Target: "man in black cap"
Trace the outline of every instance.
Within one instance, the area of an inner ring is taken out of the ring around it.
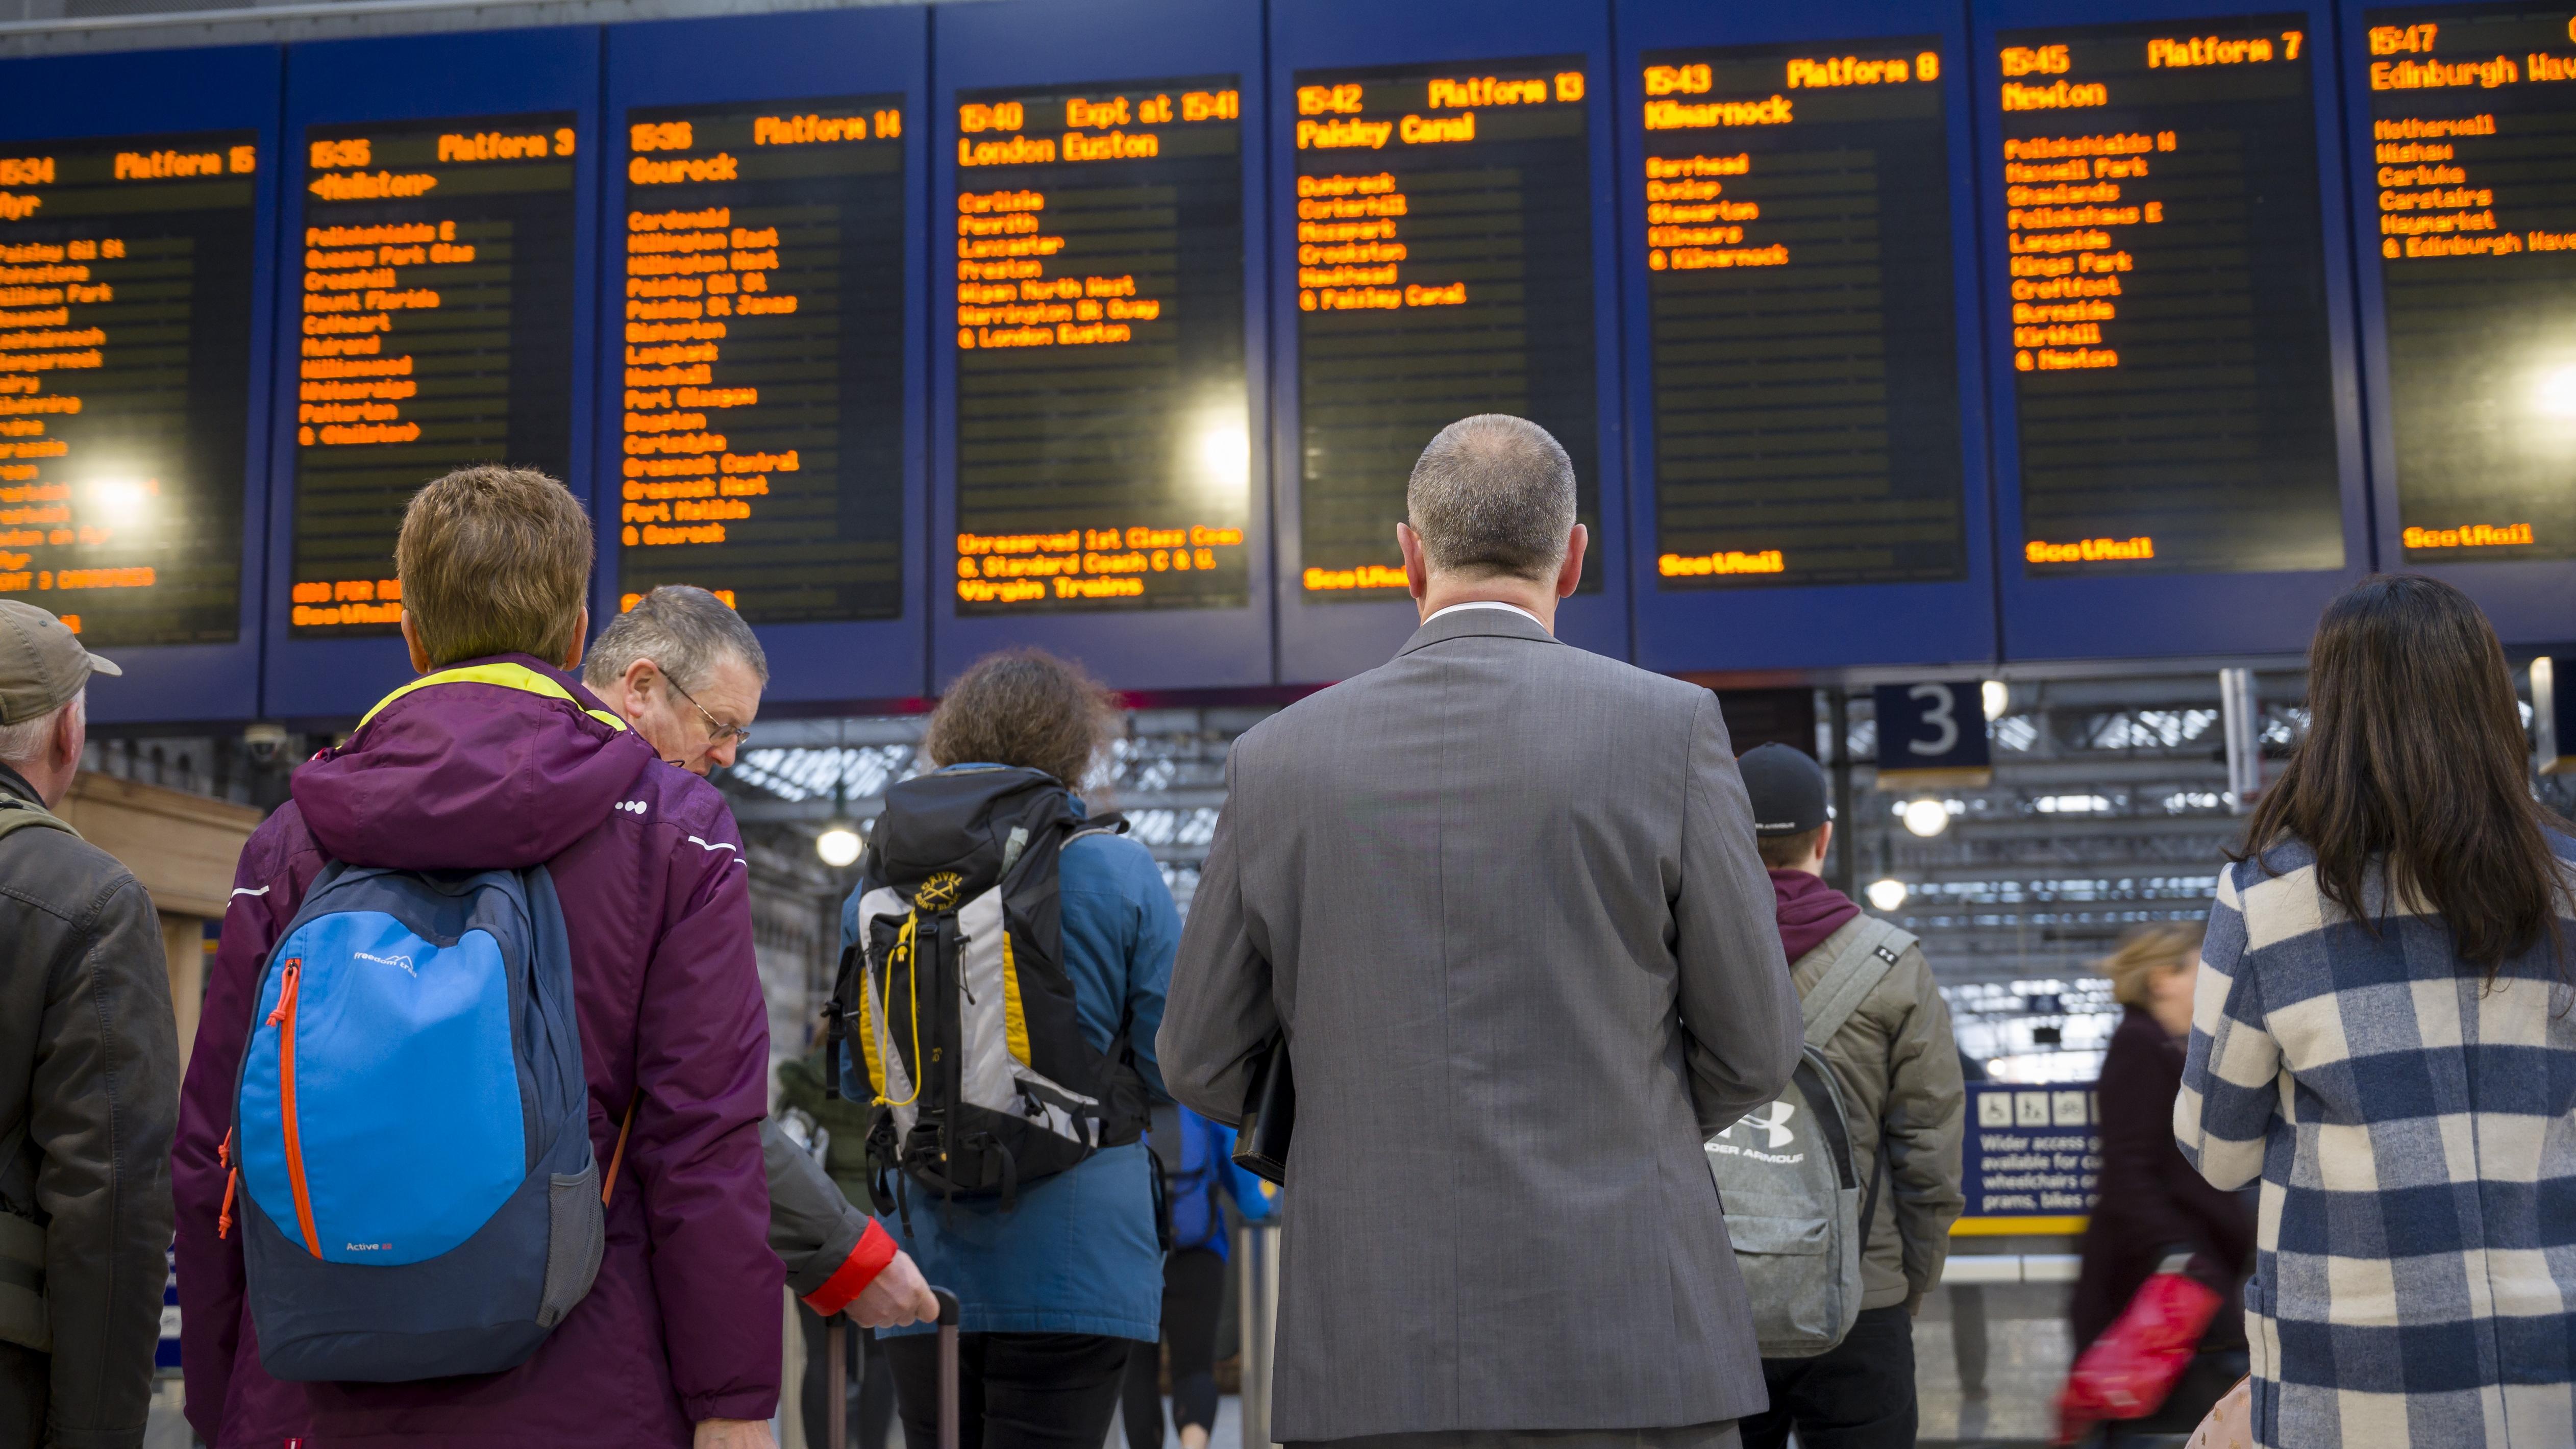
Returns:
[[[177,1110],[178,1050],[163,947],[153,904],[130,873],[52,814],[77,774],[86,739],[85,688],[92,674],[119,675],[49,612],[14,600],[0,600],[0,1444],[125,1449],[143,1441],[173,1222],[168,1163]]]
[[[1911,1319],[1924,1293],[1940,1279],[1950,1226],[1965,1205],[1961,1187],[1964,1092],[1950,1018],[1916,938],[1865,916],[1858,905],[1821,879],[1834,828],[1829,816],[1827,776],[1815,759],[1788,745],[1767,743],[1738,761],[1756,822],[1757,847],[1773,884],[1783,945],[1801,1002],[1843,955],[1883,947],[1894,959],[1844,1022],[1819,1044],[1846,1105],[1853,1163],[1870,1190],[1864,1196],[1861,1312],[1840,1345],[1812,1358],[1763,1360],[1771,1408],[1740,1423],[1745,1449],[1780,1449],[1793,1429],[1807,1449],[1911,1449],[1918,1428]]]

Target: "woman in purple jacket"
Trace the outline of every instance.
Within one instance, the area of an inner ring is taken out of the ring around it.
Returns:
[[[241,856],[185,1084],[173,1170],[188,1419],[212,1449],[360,1443],[384,1449],[767,1449],[780,1384],[783,1266],[768,1244],[769,1208],[759,1128],[767,1109],[768,1015],[754,959],[749,894],[734,821],[713,785],[671,765],[569,674],[582,656],[592,544],[588,513],[555,480],[522,469],[465,469],[427,486],[407,509],[396,553],[415,679],[379,702],[347,739],[296,769],[291,796],[252,836]],[[609,1171],[604,1252],[592,1287],[523,1364],[496,1374],[395,1383],[285,1382],[265,1371],[245,1299],[242,1206],[230,1192],[228,1128],[264,959],[328,861],[419,871],[549,868],[568,934],[593,1157]]]
[[[2097,1091],[2103,1157],[2098,1203],[2087,1230],[2070,1316],[2077,1355],[2115,1323],[2146,1280],[2172,1255],[2187,1255],[2193,1275],[2221,1293],[2222,1304],[2204,1334],[2197,1360],[2154,1415],[2114,1423],[2114,1437],[2123,1432],[2188,1432],[2244,1370],[2246,1350],[2240,1289],[2255,1239],[2253,1216],[2239,1196],[2213,1188],[2181,1157],[2172,1130],[2174,1104],[2180,1090],[2203,929],[2194,923],[2134,929],[2102,966],[2125,1013],[2109,1044]]]

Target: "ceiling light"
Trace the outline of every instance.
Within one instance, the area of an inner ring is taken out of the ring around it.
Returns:
[[[1892,912],[1903,906],[1909,895],[1908,887],[1901,881],[1891,878],[1883,878],[1867,885],[1865,893],[1872,907],[1882,912]]]
[[[1917,799],[1906,804],[1901,811],[1902,822],[1907,830],[1918,837],[1928,838],[1940,835],[1948,828],[1951,813],[1943,801],[1930,799]]]
[[[855,827],[846,821],[835,821],[824,829],[816,839],[817,854],[825,864],[837,869],[848,867],[858,860],[862,850],[862,839]]]

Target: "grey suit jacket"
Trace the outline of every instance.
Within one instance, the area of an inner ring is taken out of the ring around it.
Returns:
[[[1256,1052],[1284,1024],[1300,1099],[1288,1180],[1273,1437],[1290,1442],[1398,1432],[1666,1427],[1738,1418],[1767,1404],[1747,1311],[1702,1141],[1784,1086],[1799,1057],[1800,1021],[1742,786],[1713,694],[1561,644],[1517,612],[1474,608],[1427,623],[1390,663],[1295,704],[1238,740],[1228,765],[1229,794],[1183,936],[1158,1044],[1173,1095],[1215,1120],[1238,1122]]]

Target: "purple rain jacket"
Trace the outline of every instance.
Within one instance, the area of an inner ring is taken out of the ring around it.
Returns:
[[[184,1090],[173,1170],[187,1417],[213,1449],[453,1446],[687,1446],[697,1419],[768,1419],[780,1380],[782,1265],[766,1244],[769,1210],[758,1127],[766,1112],[767,1015],[754,958],[747,876],[730,810],[708,782],[667,764],[572,679],[515,654],[453,667],[389,695],[348,740],[295,772],[291,800],[259,827],[242,854]],[[630,1101],[635,1114],[607,1216],[607,1250],[594,1287],[525,1364],[497,1375],[390,1385],[280,1383],[263,1372],[245,1299],[239,1236],[218,1236],[228,1172],[220,1161],[259,968],[329,858],[402,869],[551,867],[571,943],[594,1151],[606,1170]]]

